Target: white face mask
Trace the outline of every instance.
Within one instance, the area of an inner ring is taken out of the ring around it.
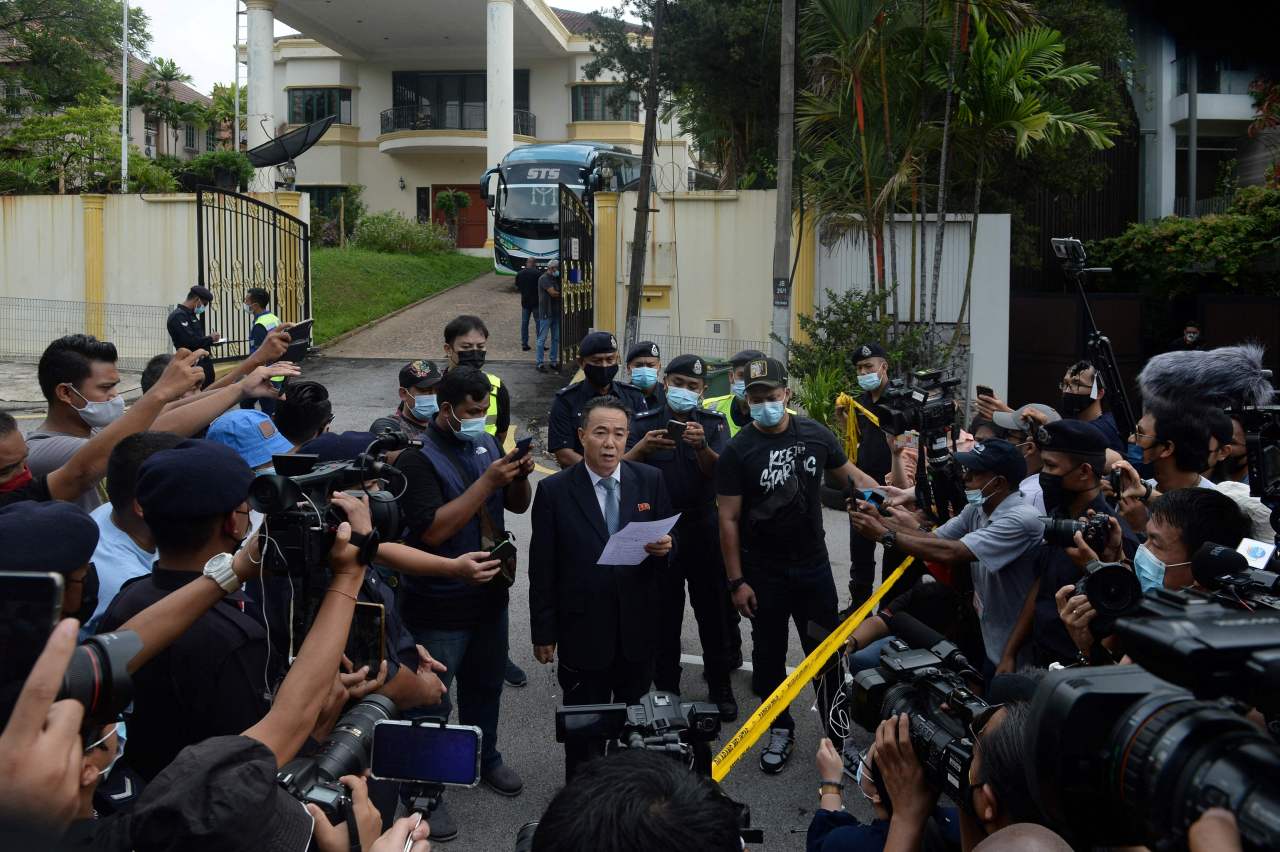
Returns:
[[[74,408],[85,423],[92,428],[103,428],[109,425],[122,416],[125,410],[125,403],[123,397],[118,395],[109,400],[92,402],[88,400],[77,390],[73,386],[68,385],[75,394],[81,398],[85,404],[83,408]]]

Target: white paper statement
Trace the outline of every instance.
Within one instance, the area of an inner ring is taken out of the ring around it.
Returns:
[[[644,549],[646,545],[657,541],[669,533],[681,516],[678,513],[668,518],[654,521],[632,521],[610,537],[597,563],[599,565],[638,565],[650,556]]]

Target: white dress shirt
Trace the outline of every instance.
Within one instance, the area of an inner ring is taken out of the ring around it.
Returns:
[[[600,483],[605,477],[597,474],[590,467],[584,464],[593,487],[601,513],[601,517],[607,521],[606,507],[607,491]],[[617,484],[617,489],[619,497],[619,509],[621,504],[620,496],[621,476],[620,478],[621,464],[619,464],[607,478],[613,479]]]

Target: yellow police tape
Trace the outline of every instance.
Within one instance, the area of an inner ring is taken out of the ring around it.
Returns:
[[[914,557],[908,556],[881,585],[872,597],[854,612],[813,651],[802,662],[773,692],[746,721],[715,757],[712,763],[712,778],[718,782],[725,778],[738,759],[751,748],[778,715],[794,701],[806,683],[813,680],[859,625],[914,561]]]

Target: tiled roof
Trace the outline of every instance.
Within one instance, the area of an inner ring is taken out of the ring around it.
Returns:
[[[594,28],[590,13],[579,12],[551,7],[551,11],[557,16],[565,27],[574,35],[588,36],[593,33]],[[638,34],[643,32],[643,27],[638,24],[627,24],[627,31]]]
[[[180,83],[174,83],[171,87],[176,100],[185,103],[198,103],[208,107],[213,103],[211,99],[188,85]],[[131,54],[130,59],[130,82],[135,82],[141,78],[150,66],[146,62]],[[119,56],[116,63],[107,65],[107,71],[113,80],[119,83],[121,74],[120,75]]]

